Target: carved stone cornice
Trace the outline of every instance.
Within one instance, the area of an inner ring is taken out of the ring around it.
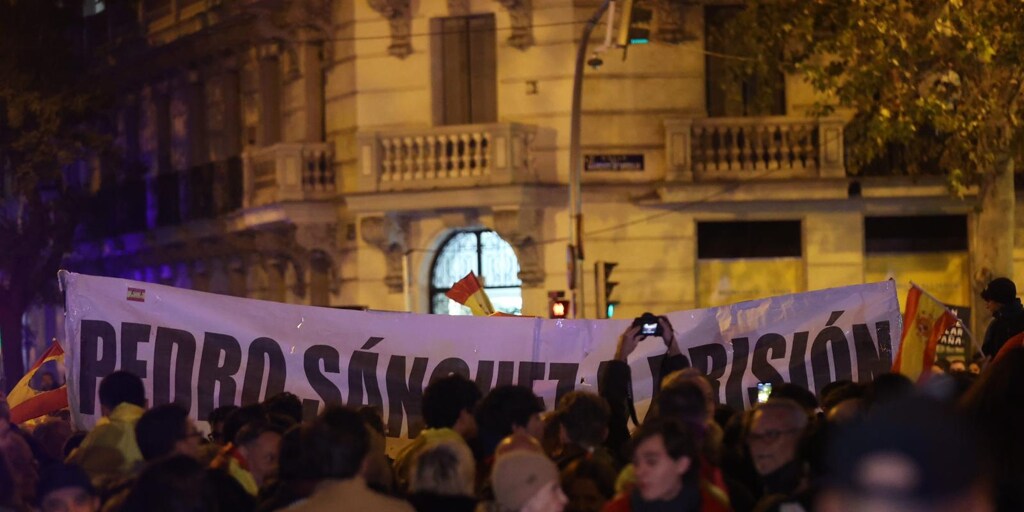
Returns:
[[[403,259],[409,245],[408,240],[408,223],[407,219],[387,215],[366,217],[360,220],[360,232],[364,241],[382,251],[386,259],[386,273],[384,281],[390,292],[395,293],[401,292],[404,288],[403,271]]]
[[[501,210],[494,212],[494,230],[504,239],[510,243],[515,251],[519,262],[520,270],[518,276],[524,288],[534,288],[543,286],[545,277],[540,249],[536,242],[541,236],[540,230],[543,218],[543,213],[541,209],[526,208],[511,210]]]
[[[532,31],[532,0],[497,0],[509,13],[511,20],[511,34],[507,40],[511,46],[520,50],[525,50],[534,44],[534,39]]]
[[[388,54],[403,59],[413,51],[411,43],[411,0],[367,0],[371,8],[388,20],[391,34],[391,43],[388,48]]]

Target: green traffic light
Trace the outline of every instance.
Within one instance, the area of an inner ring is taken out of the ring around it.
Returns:
[[[649,39],[645,38],[631,38],[630,40],[630,44],[647,44],[649,43]]]
[[[614,303],[608,303],[606,309],[606,318],[612,318],[614,317],[615,305]]]

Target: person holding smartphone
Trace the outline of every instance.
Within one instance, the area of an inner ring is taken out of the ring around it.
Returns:
[[[608,401],[611,411],[608,426],[609,434],[605,444],[620,460],[624,459],[624,448],[630,437],[628,426],[631,417],[636,425],[639,421],[636,416],[633,400],[631,371],[626,359],[635,351],[639,344],[649,338],[660,338],[664,344],[666,352],[658,373],[655,377],[654,397],[659,393],[662,378],[677,370],[689,367],[689,361],[680,351],[674,335],[673,327],[667,317],[646,313],[639,317],[620,335],[613,359],[602,363],[599,370],[598,381],[598,393]]]

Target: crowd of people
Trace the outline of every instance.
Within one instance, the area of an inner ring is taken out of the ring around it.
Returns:
[[[1010,347],[975,373],[965,363],[944,369],[920,385],[899,374],[880,374],[871,382],[833,382],[816,394],[793,384],[775,383],[769,399],[743,412],[717,403],[714,383],[687,363],[666,317],[659,318],[665,351],[649,411],[639,419],[632,397],[629,356],[647,337],[634,325],[621,334],[613,360],[600,365],[598,392],[570,391],[549,411],[529,387],[499,386],[485,393],[464,375],[452,374],[429,383],[422,396],[422,421],[407,426],[416,438],[389,457],[380,410],[329,405],[314,418],[303,418],[302,402],[290,393],[278,394],[261,403],[217,408],[208,418],[210,433],[200,431],[183,406],[171,403],[148,408],[141,379],[122,370],[103,378],[98,389],[103,419],[90,432],[73,432],[66,415],[55,414],[30,428],[11,424],[7,405],[0,401],[0,511],[242,512],[283,510],[296,511],[610,512],[845,511],[1024,511],[1024,408],[1024,347]]]

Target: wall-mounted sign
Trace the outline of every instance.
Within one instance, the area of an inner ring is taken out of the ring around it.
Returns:
[[[585,155],[584,168],[585,171],[644,171],[644,154],[638,154],[592,155]]]

